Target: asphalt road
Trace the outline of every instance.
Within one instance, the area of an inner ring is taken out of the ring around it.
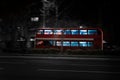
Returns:
[[[114,57],[110,56],[106,57],[96,56],[78,56],[80,57],[75,56],[71,57],[72,56],[45,56],[33,55],[35,56],[29,55],[19,55],[13,56],[13,55],[11,56],[0,56],[0,80],[48,80],[52,79],[56,80],[61,79],[59,80],[68,79],[91,80],[120,80],[120,59],[118,56]]]

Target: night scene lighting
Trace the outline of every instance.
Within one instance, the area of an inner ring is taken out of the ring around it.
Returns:
[[[57,79],[64,80],[77,80],[75,79],[82,80],[113,80],[120,79],[120,42],[119,35],[120,31],[119,18],[120,17],[119,10],[120,7],[119,0],[115,1],[109,0],[87,0],[89,1],[83,0],[22,0],[0,0],[0,80],[59,80]]]

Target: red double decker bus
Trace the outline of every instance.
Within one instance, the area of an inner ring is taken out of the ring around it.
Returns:
[[[64,49],[98,49],[102,50],[103,48],[103,42],[102,44],[103,38],[103,31],[99,28],[39,28],[36,33],[35,40],[35,48],[56,48],[61,49],[61,47]]]

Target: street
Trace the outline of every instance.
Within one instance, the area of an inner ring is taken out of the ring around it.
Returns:
[[[63,79],[69,79],[94,80],[113,80],[117,79],[119,80],[120,76],[120,59],[117,55],[116,57],[108,56],[104,57],[100,56],[72,56],[74,57],[68,56],[48,56],[30,55],[17,55],[13,56],[8,55],[10,56],[0,56],[0,80],[14,80],[12,79],[19,80],[43,80],[56,79],[54,80]]]

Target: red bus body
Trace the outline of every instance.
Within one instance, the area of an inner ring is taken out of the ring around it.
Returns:
[[[61,47],[64,49],[91,49],[89,50],[93,49],[91,50],[95,49],[99,49],[102,50],[103,48],[103,42],[102,44],[103,38],[103,33],[101,29],[99,28],[41,28],[36,32],[35,41],[35,48],[41,49],[42,48],[56,48],[61,49]]]

